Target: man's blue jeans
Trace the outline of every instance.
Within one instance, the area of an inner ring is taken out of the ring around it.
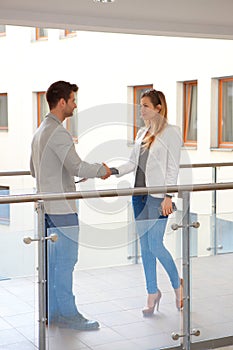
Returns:
[[[167,217],[161,216],[160,217],[159,208],[163,199],[150,196],[151,195],[141,195],[137,196],[133,196],[132,200],[135,218],[136,220],[136,227],[140,240],[141,252],[146,281],[147,290],[150,295],[158,291],[157,280],[156,259],[158,259],[168,274],[173,288],[178,288],[180,285],[180,281],[177,269],[173,259],[170,253],[165,247],[163,242],[167,221]]]
[[[60,315],[66,317],[72,317],[78,314],[78,311],[75,302],[75,298],[72,291],[73,283],[73,271],[78,259],[78,245],[79,225],[78,216],[77,214],[57,215],[51,215],[45,214],[45,226],[48,237],[52,233],[56,233],[58,236],[58,240],[54,243],[50,241],[47,242],[47,299],[48,316],[49,322],[54,321]]]

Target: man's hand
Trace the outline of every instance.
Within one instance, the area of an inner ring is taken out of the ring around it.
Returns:
[[[103,165],[106,169],[106,174],[105,175],[100,178],[104,180],[106,179],[112,175],[112,173],[109,167],[104,163],[102,163]]]

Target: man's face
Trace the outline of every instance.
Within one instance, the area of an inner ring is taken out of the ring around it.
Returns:
[[[75,97],[75,96],[74,92],[71,92],[70,97],[67,102],[64,109],[64,116],[65,118],[70,117],[73,115],[73,112],[75,108],[77,108]]]

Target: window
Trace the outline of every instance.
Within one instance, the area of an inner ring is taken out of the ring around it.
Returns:
[[[133,123],[134,127],[134,130],[133,135],[135,140],[138,131],[143,125],[144,127],[144,123],[141,117],[139,116],[141,115],[140,110],[140,102],[141,94],[147,90],[153,88],[153,85],[143,85],[139,86],[134,86],[133,89],[133,93],[134,115]]]
[[[218,120],[218,147],[223,148],[233,148],[233,78],[219,79],[219,99]]]
[[[0,36],[5,36],[6,34],[6,26],[4,25],[0,25]]]
[[[64,29],[66,30],[61,29],[63,30],[60,30],[60,34],[59,35],[60,39],[71,38],[76,36],[77,34],[78,33],[74,30]]]
[[[64,36],[67,37],[71,37],[76,35],[76,31],[72,30],[64,30]]]
[[[46,98],[45,92],[44,91],[42,92],[37,92],[37,126],[39,126],[43,120],[45,116],[49,113],[49,107]]]
[[[0,93],[0,130],[4,130],[7,131],[8,129],[8,110],[7,95],[6,93],[2,93],[1,95]]]
[[[188,81],[183,83],[184,99],[184,113],[183,128],[183,132],[184,144],[187,146],[196,146],[197,142],[197,82],[196,80],[194,81]]]
[[[10,204],[0,204],[0,224],[3,225],[9,225],[10,221]],[[9,195],[9,187],[5,186],[0,186],[0,195]]]
[[[44,28],[36,28],[36,40],[47,40],[48,38],[48,30]]]
[[[37,92],[37,126],[39,126],[49,112],[49,107],[46,98],[46,93],[47,92],[43,91],[41,92]],[[77,142],[77,138],[78,134],[77,135],[78,130],[77,119],[77,109],[75,109],[72,117],[65,120],[63,124],[66,129],[70,131],[70,132],[73,137],[74,142]]]

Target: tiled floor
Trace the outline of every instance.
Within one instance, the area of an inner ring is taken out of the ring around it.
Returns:
[[[74,290],[80,311],[87,317],[98,320],[101,324],[101,329],[93,332],[80,332],[49,327],[47,337],[47,349],[54,350],[149,350],[178,345],[179,341],[172,340],[171,335],[173,331],[180,333],[180,329],[182,312],[178,312],[175,307],[174,293],[171,287],[166,274],[159,264],[158,269],[158,278],[162,296],[159,312],[155,314],[153,318],[147,319],[142,317],[141,310],[146,300],[142,267],[140,264],[100,269],[76,271],[74,275]],[[192,305],[191,309],[192,327],[200,329],[201,334],[198,338],[192,337],[192,341],[197,341],[233,335],[233,280],[232,276],[233,254],[192,259]],[[0,281],[0,350],[37,350],[38,339],[37,324],[35,313],[36,288],[37,284],[32,277]],[[226,349],[233,349],[233,346]],[[177,262],[179,268],[180,262]]]

